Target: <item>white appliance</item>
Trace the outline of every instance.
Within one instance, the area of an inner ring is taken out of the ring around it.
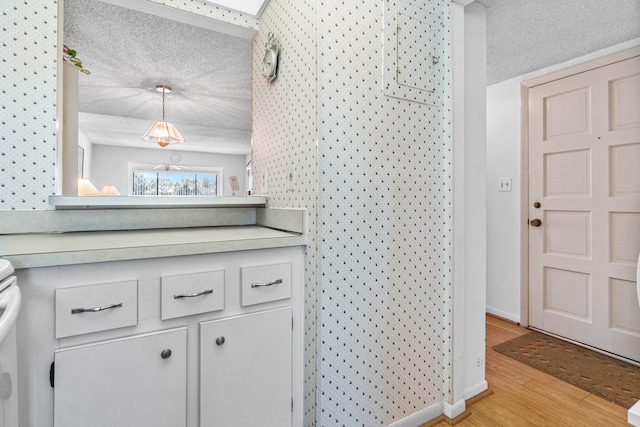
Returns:
[[[628,410],[628,423],[634,426],[640,427],[640,401],[633,406]],[[640,254],[639,256],[637,266],[637,275],[636,279],[638,302],[640,306]]]
[[[637,292],[638,302],[640,307],[640,254],[639,254],[637,266],[637,275],[636,280]]]
[[[0,427],[18,427],[19,423],[18,418],[17,368],[16,333],[15,323],[19,313],[21,304],[21,295],[15,276],[10,275],[15,271],[7,260],[0,260]]]

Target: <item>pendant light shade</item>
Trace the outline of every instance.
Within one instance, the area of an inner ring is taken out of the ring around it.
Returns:
[[[170,144],[175,144],[184,143],[184,139],[180,133],[174,125],[165,121],[165,92],[171,92],[171,88],[164,85],[157,85],[156,88],[158,91],[162,91],[162,121],[155,122],[142,138],[144,141],[149,142],[156,143],[162,147],[164,147]]]
[[[152,142],[164,147],[170,144],[183,143],[184,139],[180,133],[173,124],[163,121],[159,122],[155,122],[151,128],[146,133],[142,139],[148,142]]]

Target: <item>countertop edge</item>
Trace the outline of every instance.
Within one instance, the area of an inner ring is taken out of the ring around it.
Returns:
[[[243,240],[199,243],[185,243],[170,245],[99,249],[84,251],[74,251],[26,254],[21,254],[2,256],[2,259],[9,260],[15,269],[25,269],[30,268],[118,261],[170,257],[251,250],[297,246],[306,246],[306,235],[294,235],[290,237],[264,238]]]
[[[0,258],[8,261],[17,269],[142,259],[159,258],[262,249],[298,246],[306,246],[307,240],[306,233],[282,230],[261,225],[238,225],[219,227],[195,227],[165,229],[95,231],[86,232],[18,234],[0,236]]]

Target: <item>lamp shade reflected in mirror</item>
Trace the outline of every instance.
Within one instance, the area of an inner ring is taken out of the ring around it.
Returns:
[[[96,196],[101,194],[90,180],[86,178],[78,178],[78,196]]]

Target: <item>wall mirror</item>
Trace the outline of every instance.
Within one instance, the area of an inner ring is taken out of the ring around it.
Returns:
[[[84,159],[78,158],[81,174],[90,179],[98,190],[113,184],[122,195],[130,195],[132,186],[131,165],[144,165],[148,171],[182,173],[193,169],[210,167],[222,171],[223,196],[245,194],[246,166],[250,159],[251,143],[251,83],[252,39],[255,31],[142,0],[64,0],[63,39],[65,45],[76,51],[76,56],[90,75],[84,74],[69,64],[65,64],[65,74],[77,72],[78,144]],[[142,137],[156,121],[161,121],[163,110],[162,93],[156,89],[157,84],[169,86],[173,91],[165,93],[164,112],[166,121],[174,124],[185,139],[184,143],[165,146],[143,141]],[[234,176],[239,190],[233,191],[230,178]],[[66,96],[65,104],[76,95]],[[59,194],[71,194],[58,189]]]

